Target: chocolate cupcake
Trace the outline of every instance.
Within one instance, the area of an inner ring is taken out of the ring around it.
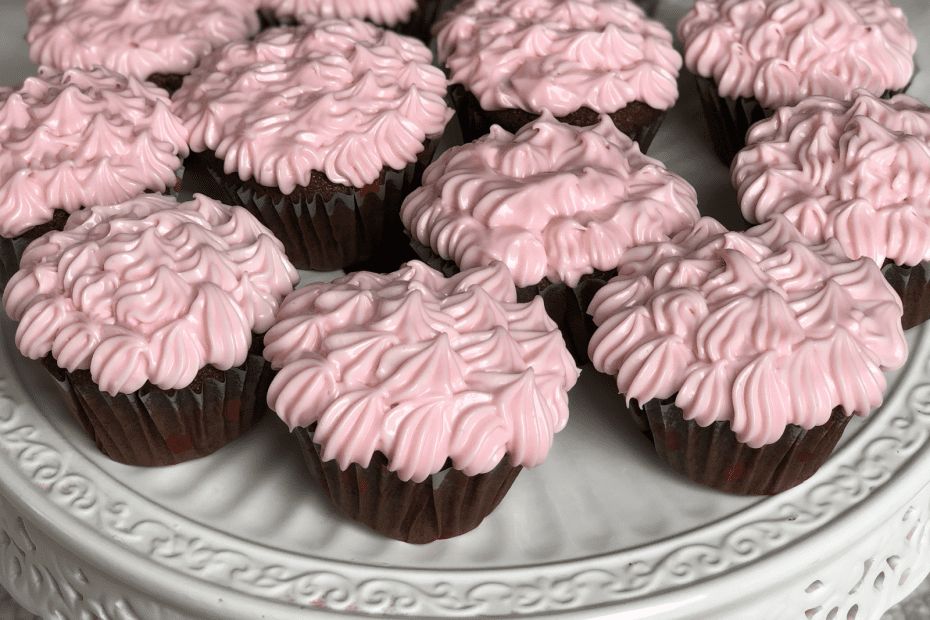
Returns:
[[[640,150],[646,152],[665,114],[678,98],[677,77],[683,59],[672,46],[672,34],[660,23],[646,18],[642,9],[628,0],[480,0],[467,0],[443,16],[436,26],[438,54],[449,73],[452,93],[466,142],[487,134],[494,123],[513,133],[546,110],[561,121],[580,126],[598,124],[601,114],[607,114],[618,128],[640,144]]]
[[[19,267],[19,260],[28,243],[50,230],[61,230],[69,213],[90,205],[118,203],[145,192],[176,193],[180,188],[183,158],[188,154],[188,131],[171,111],[169,98],[163,90],[99,67],[92,70],[72,69],[62,72],[40,66],[37,75],[12,88],[0,88],[0,289]]]
[[[177,90],[184,76],[210,51],[227,42],[247,38],[259,29],[258,17],[253,1],[216,3],[211,0],[167,0],[141,2],[126,0],[27,0],[25,9],[29,24],[26,36],[31,60],[38,65],[46,65],[62,70],[76,67],[90,70],[97,65],[142,80],[149,80],[170,91]]]
[[[460,535],[474,528],[498,505],[521,470],[542,463],[557,432],[565,426],[568,417],[567,394],[579,375],[556,328],[537,299],[530,303],[517,303],[513,282],[504,264],[464,271],[448,279],[423,263],[414,260],[387,276],[361,271],[328,283],[313,283],[287,296],[265,338],[265,355],[277,372],[268,391],[269,404],[300,438],[310,470],[325,494],[346,516],[386,536],[415,544]]]
[[[825,97],[811,97],[794,106],[780,108],[774,116],[753,126],[747,137],[748,145],[734,158],[732,176],[744,218],[753,223],[763,222],[778,214],[785,216],[814,244],[834,238],[849,258],[869,257],[879,265],[904,302],[903,328],[908,329],[930,318],[930,191],[930,108],[913,98],[902,94],[885,101],[862,89],[855,90],[848,101]]]
[[[886,381],[883,372],[901,367],[908,354],[901,323],[902,303],[871,259],[848,259],[835,241],[813,246],[785,217],[776,214],[769,222],[742,233],[729,232],[709,217],[665,244],[644,244],[630,251],[617,276],[597,292],[589,308],[598,327],[588,349],[595,369],[616,376],[618,388],[652,438],[658,455],[675,470],[704,485],[735,494],[774,494],[793,487],[813,475],[831,453],[851,415],[865,416],[881,403]]]
[[[693,225],[699,217],[694,187],[645,154],[604,115],[596,126],[578,127],[560,122],[546,112],[513,135],[497,125],[482,139],[447,150],[425,172],[423,185],[408,197],[401,208],[401,219],[424,260],[433,254],[448,264],[444,270],[469,269],[499,260],[507,264],[519,289],[521,302],[540,294],[579,364],[584,362],[591,329],[585,319],[585,309],[596,289],[614,273],[630,248],[642,243],[660,242]]]
[[[677,26],[678,37],[684,44],[685,65],[694,73],[715,153],[728,167],[737,151],[745,144],[746,132],[753,123],[769,116],[779,107],[796,104],[806,97],[820,95],[842,99],[848,97],[855,88],[863,88],[875,95],[893,95],[906,88],[913,76],[916,39],[908,27],[903,11],[886,0],[698,0]]]
[[[434,147],[433,138],[441,134],[453,111],[445,104],[446,82],[442,72],[430,65],[431,53],[422,43],[356,19],[329,19],[307,26],[274,28],[263,32],[251,41],[230,44],[205,59],[173,97],[174,109],[191,132],[191,150],[204,153],[202,158],[227,193],[226,200],[249,209],[283,241],[289,257],[298,268],[326,270],[348,267],[384,251],[395,252],[403,237],[397,213],[403,197],[416,182]]]
[[[285,260],[281,244],[242,207],[228,207],[198,194],[193,201],[180,203],[171,197],[149,194],[115,205],[91,207],[71,214],[63,231],[51,231],[31,244],[23,255],[22,268],[11,279],[2,298],[7,313],[18,322],[15,342],[25,356],[43,360],[66,394],[78,420],[104,454],[122,463],[148,466],[174,464],[207,455],[244,433],[266,412],[266,392],[271,373],[261,354],[261,335],[272,323],[280,301],[298,281],[297,271]]]

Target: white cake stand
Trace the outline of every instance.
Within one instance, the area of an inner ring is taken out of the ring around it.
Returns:
[[[909,333],[910,356],[906,367],[890,375],[885,404],[865,420],[853,420],[836,452],[812,480],[772,498],[739,498],[708,490],[664,469],[647,442],[618,411],[613,381],[587,367],[571,397],[571,418],[543,466],[523,472],[501,506],[476,530],[456,539],[417,546],[387,540],[337,516],[313,487],[286,426],[271,417],[242,439],[206,459],[168,468],[144,469],[118,465],[101,456],[71,418],[41,367],[19,355],[12,343],[13,323],[0,320],[0,582],[25,608],[49,620],[237,620],[395,616],[418,618],[530,617],[683,620],[876,620],[930,574],[930,367],[930,333],[919,327]],[[734,200],[727,171],[713,158],[689,75],[682,78],[680,98],[649,151],[697,187],[703,212],[733,219],[723,208]],[[0,0],[0,84],[15,84],[31,72],[21,37],[26,28],[20,1]],[[920,0],[901,1],[917,34],[930,34],[930,16]],[[657,17],[672,28],[687,8],[688,0],[664,0]],[[909,92],[928,102],[930,81],[921,73]],[[918,63],[930,66],[925,49],[919,50]]]

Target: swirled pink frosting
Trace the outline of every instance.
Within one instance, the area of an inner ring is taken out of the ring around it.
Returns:
[[[644,245],[631,251],[619,274],[595,295],[589,310],[598,326],[588,350],[596,369],[616,376],[620,392],[639,402],[673,397],[686,418],[704,426],[726,420],[739,441],[755,448],[777,441],[789,423],[808,429],[826,423],[836,405],[862,416],[881,403],[886,380],[882,372],[900,367],[908,356],[901,324],[902,308],[900,300],[872,260],[848,260],[834,242],[812,246],[783,216],[743,233],[728,232],[714,220],[703,217],[692,231],[683,233],[669,243]]]
[[[197,64],[200,58],[225,42],[247,38],[259,29],[255,0],[245,0],[216,2],[212,0],[27,0],[25,9],[29,22],[26,38],[30,48],[30,58],[34,63],[64,69],[75,67],[89,69],[99,65],[120,73],[144,79],[155,73],[186,74]]]
[[[134,392],[148,381],[162,389],[185,388],[201,368],[210,364],[222,371],[245,362],[253,332],[262,333],[270,327],[281,300],[297,284],[297,272],[286,259],[281,243],[242,207],[229,207],[199,194],[191,201],[179,203],[172,197],[147,194],[116,205],[87,208],[70,215],[64,231],[48,233],[27,246],[21,264],[4,291],[3,304],[10,317],[19,322],[14,341],[23,354],[37,360],[50,352],[63,369],[88,369],[100,389],[111,394]]]
[[[279,16],[293,17],[304,23],[308,23],[318,18],[355,18],[366,19],[378,25],[391,26],[408,21],[418,4],[417,0],[262,0],[258,3],[263,7],[271,9]],[[437,0],[422,0],[426,1],[439,1]]]
[[[447,13],[436,26],[438,53],[450,71],[450,82],[464,85],[486,110],[519,109],[537,113],[546,108],[556,116],[563,116],[583,107],[604,113],[612,113],[637,100],[661,111],[670,108],[678,98],[677,78],[682,62],[681,56],[672,46],[672,34],[658,22],[646,18],[641,8],[628,0],[465,0],[452,12]]]
[[[877,95],[906,87],[914,71],[915,36],[909,29],[903,11],[884,0],[696,0],[695,5],[678,24],[678,35],[684,45],[685,66],[695,74],[714,79],[721,95],[727,97],[754,97],[763,107],[770,108],[794,104],[811,94],[844,98],[856,87],[865,88]]]
[[[901,94],[890,100],[879,99],[865,90],[856,90],[848,102],[820,96],[807,99],[796,106],[780,108],[774,116],[752,127],[748,135],[748,147],[736,156],[731,172],[744,216],[750,221],[761,222],[782,213],[815,243],[835,237],[844,251],[852,258],[869,257],[881,266],[886,257],[900,265],[913,265],[930,259],[930,108],[913,98]]]
[[[421,262],[413,261],[387,276],[361,271],[329,283],[307,285],[287,297],[265,339],[265,356],[278,371],[269,388],[269,404],[292,429],[317,423],[313,440],[323,448],[323,460],[335,459],[343,470],[353,462],[366,467],[375,451],[380,451],[401,479],[419,481],[442,469],[447,459],[469,476],[492,470],[506,454],[513,465],[536,466],[547,456],[555,433],[564,427],[568,417],[567,392],[579,374],[553,321],[547,316],[540,297],[529,303],[517,303],[513,281],[502,263],[460,273],[448,279]]]
[[[488,135],[472,143],[449,149],[424,172],[423,185],[407,197],[401,208],[401,218],[413,238],[465,269],[500,260],[507,264],[518,287],[533,285],[545,278],[575,286],[581,277],[596,270],[611,270],[619,264],[628,248],[643,243],[660,241],[692,225],[698,218],[696,191],[686,181],[646,155],[604,115],[598,125],[578,128],[558,121],[547,112],[512,135],[496,125]]]
[[[46,67],[39,67],[38,76],[29,78],[17,87],[0,89],[0,236],[14,237],[35,226],[50,221],[56,208],[72,212],[83,206],[120,202],[149,190],[162,192],[175,185],[177,172],[188,153],[188,131],[170,109],[170,102],[165,91],[98,67],[90,71],[74,69],[61,73]]]
[[[360,188],[376,180],[384,167],[401,170],[423,150],[425,138],[440,134],[453,113],[445,102],[446,81],[442,72],[431,65],[431,51],[419,40],[402,36],[357,19],[343,20],[332,19],[301,27],[266,30],[250,42],[231,43],[208,58],[185,80],[181,89],[173,95],[174,108],[191,132],[191,147],[195,152],[210,149],[225,162],[226,173],[237,172],[243,180],[253,177],[262,185],[279,187],[286,195],[299,185],[308,185],[312,170],[323,172],[331,181]]]

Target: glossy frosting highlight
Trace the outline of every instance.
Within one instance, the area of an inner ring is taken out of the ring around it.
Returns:
[[[442,72],[431,65],[431,52],[423,43],[356,19],[342,20],[332,19],[301,27],[269,29],[248,42],[232,43],[205,59],[173,97],[175,110],[190,130],[193,151],[213,150],[225,163],[225,171],[289,193],[297,186],[307,186],[313,169],[324,173],[331,181],[360,188],[376,180],[384,167],[401,171],[424,149],[424,139],[440,134],[453,113],[445,102],[446,80]]]
[[[29,22],[26,38],[30,48],[30,58],[34,63],[64,69],[75,67],[89,69],[99,65],[120,73],[144,79],[155,73],[186,74],[196,65],[200,58],[224,43],[249,37],[259,29],[255,0],[91,0],[90,0],[27,0],[25,9]]]
[[[418,5],[417,0],[262,0],[259,4],[264,8],[272,9],[278,16],[292,17],[303,23],[310,23],[316,19],[338,18],[342,19],[353,18],[366,19],[378,25],[391,26],[408,21]],[[427,3],[437,0],[422,0]]]
[[[913,265],[930,259],[930,109],[912,97],[899,95],[889,100],[880,99],[864,90],[856,90],[848,102],[820,96],[810,98],[793,107],[780,108],[774,116],[751,127],[746,147],[733,162],[732,175],[745,219],[756,222],[764,221],[776,214],[783,214],[814,242],[835,238],[851,258],[870,257],[880,266],[887,257],[899,265]]]
[[[789,423],[808,429],[826,422],[835,406],[841,405],[847,413],[864,416],[881,403],[886,381],[883,371],[899,368],[907,358],[907,347],[901,326],[902,304],[871,259],[853,261],[844,256],[835,242],[812,246],[784,217],[777,217],[744,233],[728,232],[717,221],[704,217],[692,231],[682,233],[669,243],[643,245],[630,251],[620,273],[596,294],[589,308],[597,326],[588,351],[596,369],[616,376],[620,393],[641,403],[674,396],[685,417],[702,426],[726,420],[739,441],[755,448],[777,441]]]
[[[30,77],[17,87],[0,89],[0,235],[14,237],[35,226],[50,221],[55,208],[73,212],[83,206],[120,202],[149,190],[163,192],[177,184],[176,174],[188,152],[188,131],[170,109],[170,103],[166,91],[98,67],[91,71],[72,69],[62,73],[41,66],[36,77]]]
[[[191,201],[179,203],[172,197],[147,194],[116,205],[87,208],[70,215],[64,231],[49,232],[26,247],[20,268],[4,290],[3,304],[10,317],[19,322],[14,342],[25,356],[38,359],[49,353],[67,370],[88,369],[100,389],[111,394],[135,392],[148,381],[162,389],[186,387],[202,367],[210,364],[222,371],[245,362],[253,333],[265,332],[271,325],[281,300],[295,286],[299,275],[286,259],[281,243],[244,208],[226,206],[199,194]]]
[[[556,116],[564,116],[584,106],[601,113],[613,113],[635,100],[664,111],[678,99],[677,78],[683,59],[672,46],[672,35],[661,23],[646,18],[641,8],[626,0],[466,0],[444,16],[436,26],[438,54],[450,72],[450,82],[464,85],[478,100],[484,110],[519,109],[540,114],[546,108]]]
[[[664,240],[690,226],[698,219],[696,191],[685,180],[666,169],[660,162],[642,154],[636,144],[616,128],[606,115],[593,127],[577,127],[559,122],[548,113],[512,134],[494,125],[490,134],[470,144],[449,149],[424,172],[423,184],[401,206],[401,218],[412,237],[466,270],[498,260],[507,264],[518,287],[535,285],[544,278],[574,286],[584,274],[616,268],[630,246]]]
[[[513,281],[502,263],[462,272],[448,279],[423,263],[414,260],[387,276],[360,271],[328,283],[311,284],[288,295],[265,339],[265,356],[278,371],[269,389],[269,404],[292,429],[317,423],[313,440],[323,447],[323,460],[335,459],[344,471],[352,462],[366,467],[375,451],[381,451],[401,480],[421,481],[442,469],[449,458],[455,468],[471,476],[492,470],[506,454],[512,465],[537,466],[547,455],[555,434],[568,422],[567,392],[579,375],[555,324],[547,315],[540,297],[529,303],[517,303]]]
[[[913,75],[916,38],[908,27],[903,11],[886,0],[696,0],[695,5],[678,24],[678,35],[685,47],[685,64],[692,73],[715,79],[720,95],[727,97],[755,97],[764,108],[795,104],[807,96],[824,95],[844,99],[855,87],[862,87],[877,95],[906,86]]]

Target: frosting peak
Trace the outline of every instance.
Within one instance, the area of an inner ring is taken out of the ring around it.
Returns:
[[[0,201],[0,234],[7,237],[17,236],[28,229],[51,220],[55,208],[72,212],[83,206],[120,202],[149,190],[162,192],[175,185],[177,171],[188,152],[188,131],[170,109],[170,102],[165,91],[99,67],[89,71],[73,69],[60,73],[47,67],[40,67],[36,77],[31,77],[15,88],[0,88]]]
[[[584,274],[615,269],[627,249],[639,243],[660,241],[693,224],[698,218],[695,191],[686,181],[664,168],[661,163],[640,153],[638,146],[604,117],[593,127],[577,127],[558,122],[547,111],[513,135],[495,125],[489,135],[469,144],[449,149],[424,172],[423,185],[408,196],[401,208],[401,219],[414,238],[465,269],[500,260],[507,264],[518,287],[535,285],[544,278],[574,286]]]
[[[63,231],[50,232],[27,246],[19,270],[4,290],[3,302],[7,312],[17,322],[16,344],[25,356],[37,359],[51,352],[60,366],[68,370],[87,369],[102,391],[132,393],[148,381],[162,389],[183,388],[208,363],[223,371],[245,361],[253,332],[262,333],[271,326],[279,303],[298,281],[297,272],[285,258],[282,245],[242,207],[228,207],[198,194],[193,201],[179,203],[172,197],[148,194],[117,205],[89,207],[71,215]]]
[[[753,126],[747,137],[747,148],[736,155],[731,172],[745,218],[759,223],[782,213],[816,244],[834,237],[850,258],[870,257],[880,266],[887,257],[901,265],[913,265],[930,259],[930,108],[904,94],[885,101],[860,88],[846,102],[826,97],[812,97],[795,106],[782,108],[772,117]]]
[[[880,404],[886,383],[883,372],[902,366],[908,353],[901,324],[902,303],[871,259],[851,260],[844,256],[835,242],[811,246],[785,218],[776,214],[771,221],[742,233],[727,232],[715,221],[704,217],[692,231],[682,232],[666,245],[645,244],[630,251],[617,276],[597,292],[589,308],[597,326],[588,351],[596,369],[616,376],[620,392],[641,403],[673,396],[686,417],[705,427],[717,421],[728,421],[739,441],[756,448],[778,440],[789,423],[808,429],[827,422],[835,406],[863,416]]]
[[[695,5],[678,24],[678,35],[685,47],[685,64],[693,73],[714,79],[720,94],[726,97],[755,97],[763,107],[772,109],[797,103],[807,96],[820,94],[844,99],[855,87],[862,87],[877,95],[906,87],[914,71],[913,55],[916,48],[916,38],[908,28],[903,11],[886,0],[696,0]]]
[[[175,112],[183,119],[191,134],[191,147],[195,152],[210,149],[224,162],[227,173],[237,172],[243,180],[253,177],[262,185],[279,187],[285,195],[308,183],[313,169],[323,173],[333,182],[361,187],[376,180],[384,167],[398,170],[415,161],[425,139],[440,134],[453,113],[445,103],[446,83],[443,73],[431,65],[431,51],[421,42],[356,19],[345,20],[329,19],[305,27],[268,29],[248,42],[231,43],[204,60],[173,97]]]
[[[455,468],[472,475],[490,471],[507,454],[512,465],[535,466],[546,457],[554,435],[567,421],[567,392],[579,375],[559,333],[539,298],[528,304],[516,303],[514,284],[502,263],[463,272],[449,278],[415,260],[390,275],[358,272],[330,283],[311,284],[287,296],[278,313],[277,322],[265,336],[265,356],[278,371],[269,389],[269,404],[292,429],[317,424],[313,440],[322,446],[324,460],[336,459],[343,470],[355,462],[365,467],[376,450],[386,455],[390,469],[402,479],[420,481],[442,469],[449,458]]]
[[[677,99],[677,76],[683,60],[672,46],[672,35],[658,22],[647,19],[640,8],[627,0],[466,0],[444,16],[436,26],[438,53],[450,71],[452,83],[464,84],[486,110],[515,108],[537,113],[547,109],[555,116],[564,116],[582,107],[603,113],[615,112],[633,101],[639,101],[659,110],[669,109]]]

